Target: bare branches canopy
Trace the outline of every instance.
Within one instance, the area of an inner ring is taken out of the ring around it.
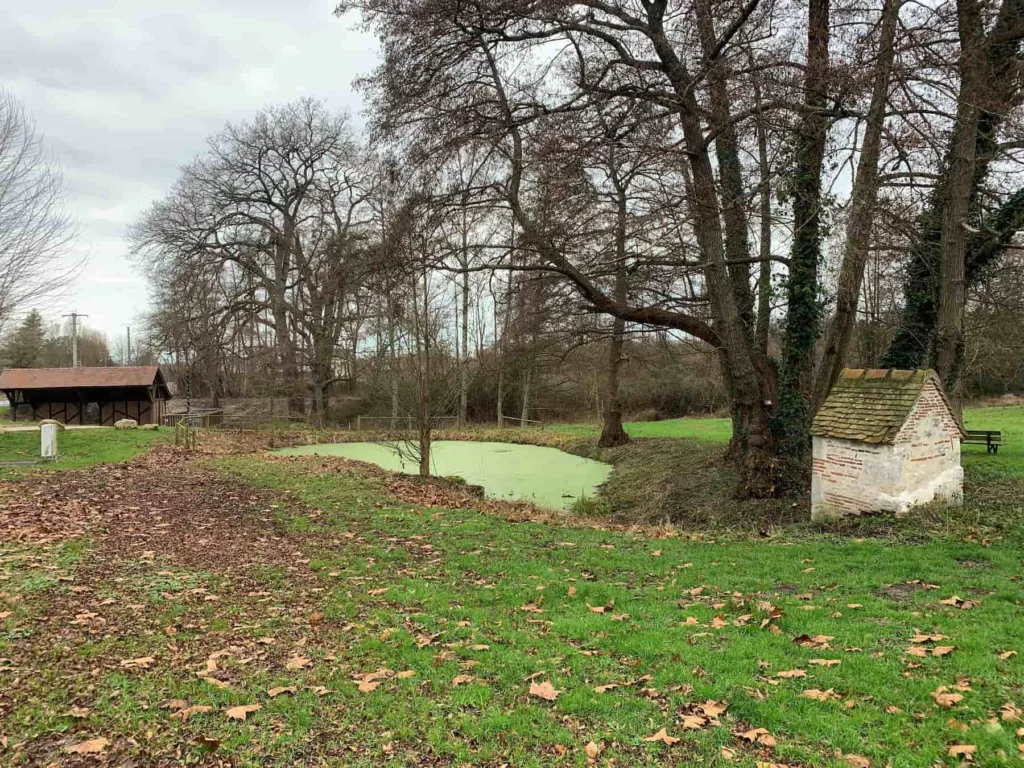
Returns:
[[[69,281],[82,266],[63,261],[75,232],[73,223],[64,206],[65,190],[61,169],[46,149],[35,124],[20,102],[8,91],[0,90],[0,330],[14,313],[34,307],[67,289]]]

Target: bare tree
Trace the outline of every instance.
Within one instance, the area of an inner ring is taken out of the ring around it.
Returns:
[[[82,266],[81,262],[67,262],[64,258],[75,235],[73,222],[64,205],[65,188],[61,169],[46,148],[34,122],[14,95],[5,90],[0,90],[0,331],[14,313],[60,294],[67,289]]]
[[[585,309],[611,315],[631,325],[672,329],[717,350],[731,401],[733,436],[729,454],[742,466],[741,492],[760,496],[803,487],[809,474],[809,427],[818,393],[845,356],[847,323],[855,314],[863,258],[872,246],[878,194],[919,211],[921,190],[934,182],[941,162],[945,114],[961,74],[949,64],[961,24],[956,13],[983,5],[975,0],[912,5],[903,19],[900,5],[884,0],[716,0],[584,0],[568,5],[472,0],[457,4],[413,0],[348,0],[338,10],[358,9],[385,42],[383,64],[365,83],[373,101],[373,126],[380,135],[430,158],[481,144],[494,160],[493,182],[469,188],[475,204],[510,213],[516,225],[518,264],[496,263],[497,269],[549,271],[574,288]],[[581,136],[599,142],[597,113],[643,104],[643,118],[609,141],[611,145],[650,123],[662,128],[644,146],[653,161],[639,188],[650,211],[626,297],[617,294],[604,258],[611,236],[577,167]],[[982,14],[990,54],[997,37],[1015,56],[1017,28],[1006,28],[1021,0],[1004,0]],[[837,297],[830,273],[840,217],[849,222],[842,295]],[[820,332],[836,297],[839,310],[830,360],[819,364]],[[773,262],[784,280],[785,305],[772,307]],[[773,311],[782,332],[776,349],[770,342]],[[887,87],[890,68],[899,70],[898,88]],[[754,218],[761,223],[756,245],[750,231]],[[873,242],[896,242],[890,232]],[[759,291],[751,287],[756,264]]]
[[[260,342],[275,349],[281,387],[293,413],[304,410],[307,392],[311,395],[313,418],[322,423],[326,418],[330,388],[345,377],[338,369],[339,349],[356,349],[360,324],[357,300],[366,254],[370,211],[366,203],[371,172],[366,158],[354,140],[346,116],[329,114],[323,105],[310,99],[261,111],[251,122],[228,126],[209,140],[209,150],[186,167],[170,196],[154,205],[129,231],[134,252],[158,282],[175,275],[183,289],[196,275],[203,275],[217,299],[207,310],[222,315],[207,323],[242,338],[256,331]],[[169,282],[164,293],[170,299],[176,288]]]

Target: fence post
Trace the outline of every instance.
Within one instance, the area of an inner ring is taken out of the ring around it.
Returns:
[[[361,431],[361,415],[357,415],[356,420],[356,431]]]

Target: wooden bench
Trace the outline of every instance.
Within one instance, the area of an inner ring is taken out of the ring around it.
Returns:
[[[1003,443],[1000,431],[977,430],[967,430],[967,438],[961,441],[965,444],[970,444],[985,445],[987,453],[997,454],[999,448]]]

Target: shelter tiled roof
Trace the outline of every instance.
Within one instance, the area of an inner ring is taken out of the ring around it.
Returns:
[[[157,386],[162,388],[165,397],[170,397],[165,383],[158,366],[124,366],[114,367],[52,368],[46,369],[6,369],[0,373],[0,390],[69,389],[135,387],[146,387]]]
[[[930,380],[934,381],[943,400],[949,405],[937,374],[931,370],[865,369],[844,369],[825,402],[814,418],[811,431],[812,435],[852,440],[878,444],[892,443],[911,412],[924,387]]]

